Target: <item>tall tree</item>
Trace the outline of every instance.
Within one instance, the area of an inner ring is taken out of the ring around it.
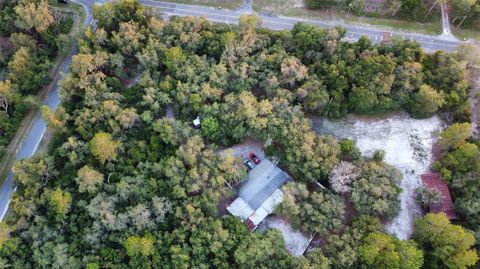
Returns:
[[[78,170],[77,177],[75,180],[79,186],[79,192],[86,192],[93,193],[97,190],[99,185],[103,182],[104,178],[103,174],[102,174],[94,169],[87,165]]]
[[[34,29],[38,32],[41,33],[47,30],[50,25],[54,22],[54,17],[46,0],[35,1],[31,0],[26,0],[21,2],[15,7],[15,11],[17,14],[16,26],[23,29],[28,30]]]
[[[59,222],[63,221],[66,217],[66,216],[70,209],[72,199],[70,194],[71,193],[62,191],[59,187],[50,193],[49,199],[49,203],[53,211],[56,220]]]
[[[15,92],[10,81],[6,80],[7,81],[0,81],[0,107],[8,116],[9,110],[9,106],[11,105],[13,101],[15,96]]]
[[[416,243],[410,240],[404,241],[398,239],[393,236],[378,232],[374,232],[369,234],[365,239],[363,244],[359,246],[358,250],[361,263],[361,268],[392,269],[420,269],[423,263],[423,252],[417,248]]]
[[[414,224],[413,238],[425,251],[425,255],[424,264],[425,268],[440,269],[440,268],[457,269],[464,269],[476,264],[478,257],[473,247],[475,243],[474,235],[460,226],[452,224],[450,222],[444,213],[438,214],[429,213],[422,218],[416,220]]]
[[[460,146],[466,142],[467,138],[469,138],[471,133],[471,123],[454,123],[445,129],[441,132],[440,137],[439,143],[443,150],[447,150],[456,149]]]
[[[113,140],[111,134],[102,132],[96,134],[92,139],[89,144],[91,153],[103,164],[107,161],[115,161],[118,153],[118,148],[122,145],[118,142]]]

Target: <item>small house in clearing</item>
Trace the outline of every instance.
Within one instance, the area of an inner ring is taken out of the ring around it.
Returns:
[[[430,173],[428,174],[421,174],[421,178],[423,186],[429,189],[435,189],[439,191],[442,195],[442,201],[438,203],[430,205],[429,210],[433,213],[441,213],[441,212],[445,213],[449,220],[454,220],[457,218],[452,205],[452,199],[446,182],[441,178],[440,174],[436,173]]]
[[[246,224],[248,229],[252,231],[256,229],[257,225],[265,219],[283,199],[284,195],[280,188],[284,184],[288,181],[291,177],[277,166],[267,159],[263,159],[260,163],[249,172],[248,177],[248,181],[240,188],[238,198],[231,203],[226,209],[233,215],[238,217]]]

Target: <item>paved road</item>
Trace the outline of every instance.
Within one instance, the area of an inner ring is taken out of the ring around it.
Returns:
[[[450,28],[450,24],[448,12],[446,5],[447,4],[441,4],[440,6],[441,10],[442,20],[442,34],[439,36],[445,40],[458,41],[458,40],[452,33]]]
[[[241,8],[237,10],[220,10],[207,7],[169,3],[147,0],[139,0],[143,5],[148,6],[159,7],[166,15],[185,16],[205,16],[212,21],[233,24],[238,23],[238,18],[243,14],[252,12],[250,0],[245,0]],[[418,34],[395,32],[391,32],[396,36],[417,41],[428,51],[442,50],[451,51],[455,49],[461,42],[454,40],[450,40],[442,36],[430,36]],[[46,124],[42,119],[40,113],[38,112],[32,128],[27,135],[16,157],[17,160],[25,159],[33,155],[37,148],[46,130]],[[298,18],[291,18],[263,15],[259,15],[262,20],[263,26],[275,30],[291,29],[295,23],[303,21],[309,23],[325,28],[329,28],[339,25],[331,22]],[[348,30],[345,38],[356,40],[362,36],[366,36],[373,42],[378,43],[382,41],[383,31],[378,29],[369,29],[365,27],[339,24]],[[13,191],[13,174],[11,171],[0,189],[0,220],[2,220],[8,208],[10,200],[10,196]],[[62,75],[58,72],[54,79],[51,93],[43,102],[53,109],[57,108],[60,102],[58,94],[58,82]],[[72,0],[82,5],[86,13],[86,19],[83,23],[85,27],[93,22],[91,10],[95,0]],[[75,53],[75,49],[71,49],[66,60],[61,67],[62,72],[66,72],[71,62],[71,56]],[[105,0],[99,0],[98,2],[105,2]]]
[[[299,18],[271,16],[258,14],[262,21],[262,26],[276,30],[290,29],[298,22],[307,22],[325,28],[329,28],[340,25],[344,27],[347,31],[346,38],[354,40],[366,35],[372,42],[377,43],[382,41],[384,30],[369,28],[366,26],[348,25],[337,22],[316,20]],[[217,9],[208,7],[180,4],[162,2],[150,0],[140,0],[141,3],[147,6],[159,7],[164,14],[171,16],[205,16],[212,21],[233,24],[237,24],[239,16],[243,15],[246,9],[243,5],[239,10],[235,10]],[[452,40],[443,36],[432,36],[420,34],[397,32],[399,31],[392,31],[392,35],[405,39],[415,40],[420,43],[422,47],[428,51],[444,50],[451,51],[455,49],[461,42],[456,40]]]
[[[16,156],[16,160],[21,160],[32,156],[36,150],[46,130],[46,124],[43,120],[39,111],[38,111],[33,125],[23,142],[19,151]],[[54,110],[58,107],[60,100],[58,93],[58,82],[61,78],[61,74],[66,72],[71,63],[71,58],[76,52],[75,48],[71,48],[69,51],[67,56],[60,69],[61,71],[56,74],[52,83],[52,88],[50,93],[44,101],[44,104]],[[2,220],[7,211],[10,200],[11,193],[13,192],[13,174],[11,170],[0,189],[0,220]],[[91,24],[93,18],[91,12],[93,3],[85,0],[79,1],[74,0],[85,8],[86,18],[82,25],[86,26]]]

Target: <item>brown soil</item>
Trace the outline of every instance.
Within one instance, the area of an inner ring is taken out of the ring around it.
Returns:
[[[237,197],[222,197],[219,201],[219,202],[217,206],[217,213],[219,217],[224,215],[228,213],[226,209],[229,204],[233,202],[236,198]]]
[[[13,45],[9,38],[1,36],[0,37],[0,48],[2,51],[2,53],[5,53],[7,55],[11,54],[11,53],[13,50]]]
[[[346,225],[349,225],[352,221],[353,219],[358,213],[354,207],[353,206],[349,199],[349,194],[345,194],[341,196],[343,196],[345,207],[345,214],[344,221]]]
[[[306,252],[308,252],[313,249],[318,248],[324,248],[328,241],[328,235],[318,235],[318,234],[314,236],[314,237],[307,248]]]

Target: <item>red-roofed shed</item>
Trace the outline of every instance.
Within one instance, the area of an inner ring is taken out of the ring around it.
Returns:
[[[442,193],[443,200],[438,204],[430,205],[430,212],[434,213],[438,213],[442,212],[445,213],[450,220],[455,220],[457,217],[452,206],[453,204],[451,196],[446,182],[441,178],[440,174],[436,173],[431,173],[427,174],[422,174],[421,179],[424,187],[431,189],[436,189]]]
[[[254,231],[257,227],[250,218],[247,218],[244,222],[247,227],[247,228],[250,232]]]

